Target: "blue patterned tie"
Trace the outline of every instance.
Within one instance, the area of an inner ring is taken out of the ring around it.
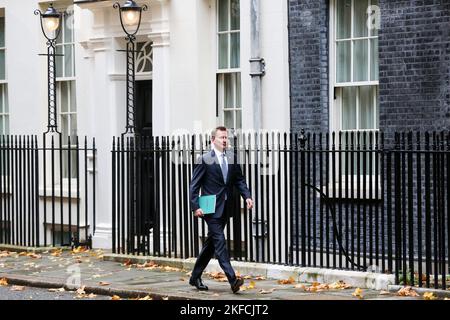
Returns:
[[[222,159],[221,168],[224,180],[225,184],[226,182],[226,181],[228,170],[227,164],[225,160],[225,155],[223,152],[222,157]]]

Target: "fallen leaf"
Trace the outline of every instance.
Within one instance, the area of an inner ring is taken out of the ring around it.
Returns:
[[[40,255],[33,253],[28,253],[27,256],[34,259],[41,259],[41,255]]]
[[[352,287],[344,282],[345,281],[340,280],[340,281],[335,282],[330,285],[329,286],[330,289],[338,290],[342,290],[347,289]]]
[[[64,292],[65,290],[63,287],[61,288],[53,288],[47,290],[50,292]]]
[[[269,290],[263,290],[263,289],[259,291],[259,294],[269,294],[274,293],[272,292],[276,289],[274,288],[273,288]]]
[[[11,254],[7,251],[1,251],[0,254],[0,258],[9,257],[10,255]]]
[[[26,288],[23,286],[13,285],[15,286],[12,286],[10,290],[13,291],[22,291]]]
[[[117,295],[113,295],[111,298],[111,300],[121,300],[121,297]]]
[[[208,275],[216,281],[221,282],[227,282],[228,280],[225,275],[224,273],[220,272],[215,272],[211,273],[207,273]]]
[[[254,279],[257,280],[265,280],[267,279],[263,276],[258,276]]]
[[[169,297],[163,297],[163,300],[167,300],[165,301],[169,300]]]
[[[162,270],[169,272],[177,272],[181,271],[181,269],[173,267],[167,266],[166,266],[162,268],[164,269]]]
[[[83,246],[79,246],[79,247],[73,249],[72,252],[74,254],[86,252],[89,252],[89,249],[88,248]]]
[[[242,278],[248,280],[251,279],[253,278],[249,275],[247,275]]]
[[[281,284],[285,285],[287,284],[291,284],[295,283],[295,279],[293,277],[289,277],[289,279],[285,280],[286,279],[280,280],[278,280],[278,283]]]
[[[94,298],[98,295],[96,295],[92,293],[91,292],[88,296],[87,294],[87,298]]]
[[[250,284],[246,287],[249,289],[254,289],[256,285],[257,284],[253,281],[250,281]]]
[[[6,278],[2,278],[1,280],[0,278],[0,286],[8,286],[8,283]]]
[[[423,296],[424,299],[427,300],[435,300],[438,298],[433,294],[435,293],[429,292],[425,292]]]
[[[153,300],[153,298],[148,295],[142,298],[138,298],[138,300]]]
[[[29,253],[25,252],[21,252],[17,255],[21,256],[25,256]]]
[[[122,265],[127,266],[133,265],[132,264],[132,263],[130,259],[126,259],[128,260],[125,260],[124,264]]]
[[[328,284],[322,284],[317,282],[313,282],[311,286],[307,287],[305,287],[305,291],[314,292],[319,292],[327,290],[331,289],[330,288]]]
[[[181,281],[186,281],[188,279],[182,278],[178,279]]]
[[[293,287],[297,289],[302,289],[306,290],[306,286],[303,284],[298,284]]]
[[[391,293],[388,291],[386,291],[382,290],[382,292],[381,290],[379,294],[382,295],[387,295]]]
[[[354,292],[353,291],[352,296],[356,297],[360,299],[362,299],[363,298],[362,294],[362,290],[360,288],[356,288]]]
[[[86,286],[83,286],[79,288],[76,292],[78,295],[82,295],[86,294],[85,289],[84,291],[85,287]]]
[[[414,291],[410,285],[399,290],[397,293],[398,296],[408,296],[415,297],[419,296],[416,291]]]
[[[98,283],[100,284],[98,285],[103,286],[107,286],[111,284],[107,282],[102,282],[104,281]]]
[[[62,249],[58,249],[54,250],[51,254],[51,256],[58,257],[60,257],[62,253]]]

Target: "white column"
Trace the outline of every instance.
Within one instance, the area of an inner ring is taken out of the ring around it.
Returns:
[[[151,6],[152,16],[151,28],[152,32],[148,37],[153,43],[153,99],[152,103],[153,111],[153,133],[155,136],[170,135],[171,126],[170,121],[171,117],[170,84],[170,30],[169,21],[170,3],[165,0],[159,0]]]

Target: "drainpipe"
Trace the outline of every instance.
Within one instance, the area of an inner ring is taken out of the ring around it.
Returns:
[[[264,59],[260,57],[260,0],[251,0],[251,42],[250,75],[252,78],[252,92],[253,114],[253,124],[255,130],[259,130],[263,127],[261,125],[262,115],[262,99],[261,86],[262,78],[265,74],[265,63]]]

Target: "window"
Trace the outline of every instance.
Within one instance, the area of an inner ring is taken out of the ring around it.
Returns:
[[[374,6],[378,6],[378,0],[335,0],[332,14],[334,18],[335,27],[332,31],[334,48],[334,67],[332,79],[335,97],[335,106],[337,110],[334,114],[338,119],[335,123],[333,130],[350,131],[376,131],[379,127],[378,88],[378,30],[375,25],[371,26],[371,17],[376,10]]]
[[[61,129],[64,149],[68,149],[69,135],[70,137],[70,148],[76,148],[77,124],[76,86],[75,77],[75,55],[74,51],[75,47],[74,43],[73,12],[66,11],[62,18],[62,29],[56,43],[56,53],[63,55],[56,58],[57,92]],[[76,151],[71,151],[71,171],[69,174],[69,151],[63,151],[63,178],[76,178]]]
[[[139,42],[137,43],[136,64],[136,74],[140,74],[151,73],[153,70],[153,51],[152,42]]]
[[[6,54],[5,31],[5,24],[4,9],[0,9],[0,135],[4,135],[9,134],[9,117],[8,96],[6,76]]]
[[[241,79],[240,64],[240,0],[217,0],[218,21],[217,26],[217,45],[218,49],[217,66],[217,91],[218,115],[226,127],[233,129],[242,129]]]
[[[331,120],[331,130],[344,132],[342,148],[347,149],[352,146],[356,149],[367,150],[358,154],[360,158],[359,162],[356,152],[352,157],[347,164],[342,153],[340,162],[343,175],[374,175],[376,162],[378,161],[375,151],[371,151],[376,143],[376,133],[379,128],[379,102],[378,95],[379,77],[378,54],[378,26],[373,14],[379,14],[378,5],[378,0],[333,0],[331,7],[332,28],[330,33],[331,41],[331,83],[334,96]],[[355,131],[355,135],[345,135]],[[367,160],[364,164],[363,158]]]

